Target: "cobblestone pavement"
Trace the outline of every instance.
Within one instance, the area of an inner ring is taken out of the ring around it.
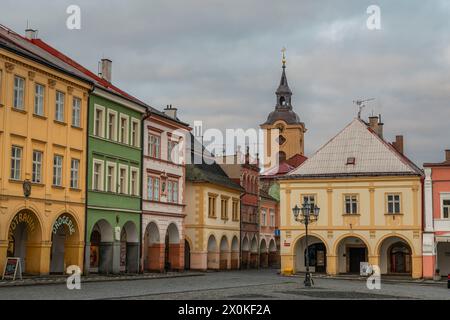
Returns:
[[[410,283],[381,283],[381,290],[367,290],[365,281],[357,280],[321,278],[315,278],[315,287],[311,289],[305,289],[302,283],[303,277],[283,277],[277,274],[275,270],[255,270],[253,271],[216,272],[207,273],[201,276],[168,278],[164,279],[129,280],[105,282],[92,282],[82,283],[82,290],[68,290],[64,284],[9,287],[0,287],[0,299],[145,299],[160,299],[165,300],[188,299],[226,299],[235,300],[258,299],[450,299],[450,292],[445,283],[430,284]]]

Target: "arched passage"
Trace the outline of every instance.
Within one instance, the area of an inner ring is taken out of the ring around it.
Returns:
[[[399,237],[392,236],[384,239],[379,246],[377,251],[380,257],[379,264],[380,262],[380,270],[382,274],[398,274],[411,275],[412,271],[412,253],[410,245],[403,239]]]
[[[239,269],[239,241],[237,236],[234,236],[232,240],[231,249],[231,269],[236,270],[234,269]]]
[[[208,238],[207,253],[207,269],[211,269],[215,270],[219,269],[219,253],[216,239],[213,234]]]
[[[111,273],[113,270],[113,242],[114,240],[113,235],[113,231],[112,227],[108,221],[101,219],[93,226],[90,236],[90,256],[89,271],[93,273]]]
[[[263,268],[267,268],[269,265],[269,260],[268,249],[267,244],[265,239],[262,239],[260,245],[260,267]]]
[[[62,213],[55,221],[52,227],[51,233],[52,244],[50,256],[50,273],[64,273],[67,267],[71,265],[75,265],[82,266],[83,250],[81,242],[82,241],[77,223],[74,217],[68,213]]]
[[[249,240],[247,236],[245,236],[242,241],[242,251],[241,264],[242,268],[247,269],[249,268],[250,254],[250,245]]]
[[[326,272],[326,258],[327,252],[325,243],[318,237],[313,235],[308,235],[308,242],[309,266],[311,272]],[[295,254],[295,272],[305,272],[306,270],[307,258],[306,241],[306,237],[304,236],[297,240],[294,250]]]
[[[268,258],[269,267],[273,268],[279,266],[279,256],[277,253],[277,248],[276,243],[274,239],[271,239],[269,243],[269,260]]]
[[[339,274],[340,273],[351,273],[360,274],[360,266],[362,262],[368,262],[369,249],[367,245],[363,239],[356,236],[350,235],[340,239],[336,246],[337,264]]]
[[[40,262],[42,255],[42,249],[41,245],[42,237],[42,228],[39,220],[35,213],[30,210],[25,209],[17,213],[11,221],[8,232],[8,241],[7,256],[20,258],[23,273],[34,274],[40,274],[41,270]]]
[[[229,255],[230,253],[228,241],[226,237],[227,236],[223,236],[220,243],[220,263],[219,268],[220,270],[224,270],[229,269],[228,264],[229,266]]]
[[[257,268],[258,266],[258,242],[256,236],[253,236],[251,243],[250,250],[250,268]]]
[[[163,250],[164,246],[161,242],[160,236],[160,232],[158,226],[155,222],[150,222],[147,226],[145,231],[144,238],[144,269],[148,271],[162,271],[164,267],[163,254]]]
[[[134,222],[129,221],[124,224],[121,230],[120,251],[120,271],[130,273],[137,273],[139,264],[139,240],[137,228]]]
[[[184,259],[184,244],[185,243],[181,244],[179,230],[175,223],[172,223],[168,226],[165,238],[165,256],[164,254],[165,268],[167,270],[181,270],[185,267],[182,262]]]
[[[190,261],[191,247],[188,240],[186,239],[185,238],[184,255],[184,269],[186,270],[190,270],[191,266],[190,265]]]

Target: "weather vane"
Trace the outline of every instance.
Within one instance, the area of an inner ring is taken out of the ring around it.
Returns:
[[[286,64],[286,54],[285,56],[286,49],[284,46],[281,50],[282,54],[282,62],[284,68]]]

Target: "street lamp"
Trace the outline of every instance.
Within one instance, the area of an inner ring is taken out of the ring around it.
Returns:
[[[308,225],[313,222],[317,221],[319,215],[320,209],[317,205],[311,204],[307,201],[305,201],[300,209],[297,204],[292,210],[295,220],[305,225],[305,229],[306,233],[305,237],[306,245],[306,273],[304,283],[305,287],[312,287],[312,281],[311,274],[309,270],[309,258],[308,235]]]

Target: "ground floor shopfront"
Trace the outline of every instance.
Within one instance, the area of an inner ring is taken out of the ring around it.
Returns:
[[[446,277],[450,272],[450,234],[447,232],[439,232],[437,233],[424,233],[423,242],[423,277],[427,279],[437,278],[442,277]]]
[[[140,212],[129,212],[116,209],[98,208],[89,207],[87,211],[87,225],[85,255],[85,269],[87,273],[101,273],[106,274],[131,273],[135,273],[139,272],[140,237],[140,230],[141,216]]]
[[[186,261],[186,268],[193,270],[235,270],[240,268],[239,249],[239,230],[234,228],[205,227],[186,227],[186,243],[185,247],[187,260]]]
[[[422,251],[420,230],[400,230],[387,230],[373,231],[366,230],[354,231],[348,230],[336,231],[312,230],[308,237],[309,264],[312,272],[323,272],[332,275],[350,273],[359,274],[361,262],[367,262],[373,265],[378,265],[382,274],[404,275],[418,278],[422,278]],[[281,268],[282,273],[289,273],[302,272],[306,270],[306,238],[303,231],[282,231]]]
[[[259,262],[261,268],[270,268],[279,267],[280,258],[279,257],[279,251],[277,247],[275,235],[271,234],[260,233],[260,242],[259,255],[260,253]]]
[[[75,265],[83,269],[84,231],[84,223],[85,207],[83,203],[48,201],[30,198],[10,197],[2,199],[0,207],[0,270],[3,270],[7,257],[19,257],[23,274],[38,275],[45,275],[51,273],[64,273],[68,266]]]

